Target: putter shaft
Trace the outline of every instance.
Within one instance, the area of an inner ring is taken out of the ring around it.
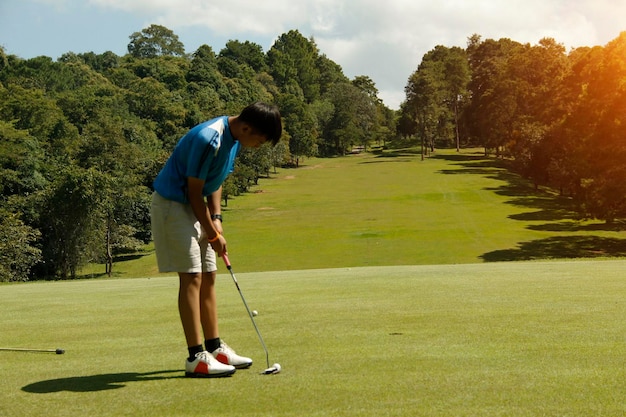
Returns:
[[[20,348],[12,348],[0,347],[0,351],[8,351],[29,352],[37,352],[50,353],[61,354],[65,353],[65,350],[60,348],[52,349],[42,349]]]
[[[234,273],[230,262],[228,256],[224,252],[223,258],[227,268],[238,291],[256,332],[260,342],[264,350],[266,358],[266,363],[268,368],[270,367],[269,362],[269,355],[268,350],[257,326],[252,313],[248,306]]]

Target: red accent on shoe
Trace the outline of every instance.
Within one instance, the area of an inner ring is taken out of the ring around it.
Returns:
[[[218,361],[224,364],[229,365],[229,360],[227,355],[220,353],[219,352],[216,358]]]
[[[202,374],[209,374],[209,368],[207,363],[200,361],[197,365],[194,371],[195,373]]]

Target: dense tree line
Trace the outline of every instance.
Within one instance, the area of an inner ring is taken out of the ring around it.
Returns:
[[[205,44],[189,55],[175,33],[163,26],[153,25],[131,35],[126,55],[68,52],[55,61],[45,56],[28,59],[6,54],[0,47],[0,281],[74,277],[81,266],[90,261],[105,262],[110,273],[114,255],[138,249],[150,240],[148,210],[152,181],[181,135],[197,123],[222,114],[234,115],[251,102],[261,100],[278,104],[284,119],[284,133],[280,144],[274,148],[263,148],[257,152],[243,152],[234,173],[224,186],[224,198],[239,194],[277,166],[298,163],[304,157],[340,155],[365,140],[380,140],[394,130],[393,113],[377,98],[374,83],[365,75],[350,81],[343,73],[341,67],[320,53],[313,39],[307,39],[295,30],[282,34],[266,54],[258,44],[230,40],[218,54]]]
[[[626,217],[626,31],[605,46],[583,47],[568,51],[552,38],[541,39],[537,45],[523,44],[509,39],[483,40],[477,35],[470,36],[466,48],[438,46],[425,54],[418,68],[410,77],[405,88],[406,98],[401,107],[398,125],[399,133],[406,137],[416,137],[423,144],[424,152],[435,146],[447,147],[463,145],[484,147],[486,154],[493,153],[510,161],[514,169],[538,186],[546,186],[572,198],[577,205],[581,218],[596,218],[609,222]]]

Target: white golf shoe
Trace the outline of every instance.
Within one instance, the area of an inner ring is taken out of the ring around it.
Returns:
[[[223,377],[231,375],[236,371],[235,367],[227,364],[224,364],[215,359],[215,357],[206,351],[204,351],[196,354],[195,360],[191,362],[187,359],[185,362],[186,371],[185,376],[190,377],[205,377],[209,378],[214,377]]]
[[[214,357],[220,362],[224,364],[231,365],[238,369],[249,368],[253,363],[252,359],[238,355],[235,351],[222,341],[219,348],[212,352],[213,357]]]

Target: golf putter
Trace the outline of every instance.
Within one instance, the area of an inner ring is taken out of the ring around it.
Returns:
[[[254,316],[248,306],[232,268],[228,255],[225,252],[222,256],[225,264],[227,268],[238,291],[244,305],[260,341],[265,353],[267,369],[266,369],[261,373],[266,375],[271,374],[276,374],[280,372],[282,368],[281,368],[280,364],[276,363],[270,366],[269,361],[269,354],[266,345],[258,328],[255,321]]]

